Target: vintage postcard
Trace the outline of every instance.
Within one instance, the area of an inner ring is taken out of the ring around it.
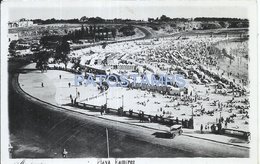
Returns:
[[[258,93],[257,80],[258,76],[257,27],[257,1],[91,1],[4,1],[1,5],[1,164],[47,164],[51,163],[106,164],[183,163],[257,163],[258,152]]]

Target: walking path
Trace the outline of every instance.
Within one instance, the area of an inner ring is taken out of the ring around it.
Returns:
[[[39,71],[32,71],[25,74],[20,74],[18,78],[19,85],[23,91],[27,93],[33,97],[56,106],[62,107],[62,108],[76,112],[88,115],[99,117],[110,120],[121,122],[128,124],[159,130],[164,131],[168,131],[170,127],[157,123],[139,122],[139,120],[128,117],[109,114],[101,115],[99,111],[89,110],[76,108],[66,104],[70,104],[69,94],[71,93],[74,98],[76,93],[75,87],[64,87],[65,83],[66,85],[72,80],[68,78],[63,78],[63,75],[68,72],[60,71],[62,80],[58,86],[57,81],[55,82],[53,77],[59,77],[59,74],[57,74],[57,71],[49,71],[46,73],[42,73]],[[205,140],[209,140],[215,142],[237,146],[246,148],[250,148],[250,144],[249,144],[244,140],[229,136],[223,135],[219,135],[210,133],[210,131],[205,131],[201,135],[200,129],[194,128],[196,129],[183,129],[184,132],[183,135],[191,137],[199,138]],[[98,90],[93,88],[83,87],[87,91],[81,93],[81,95],[86,94],[94,94],[99,92]],[[64,94],[68,95],[66,99],[62,100],[58,99],[60,94]],[[24,68],[34,68],[34,64],[30,64]],[[41,83],[43,83],[44,87],[41,86]]]

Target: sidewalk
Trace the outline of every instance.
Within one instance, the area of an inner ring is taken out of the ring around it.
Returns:
[[[20,86],[28,83],[28,82],[25,77],[23,78],[18,78],[19,80],[20,88],[25,92],[29,94],[33,97],[41,100],[42,101],[46,102],[58,107],[61,107],[68,110],[84,114],[101,118],[120,122],[133,125],[140,126],[151,129],[163,131],[168,131],[169,129],[170,128],[165,125],[163,125],[158,123],[140,122],[138,119],[124,116],[119,116],[115,114],[109,114],[101,115],[100,111],[95,110],[91,110],[81,109],[67,105],[60,105],[55,102],[54,103],[55,97],[53,93],[54,87],[50,78],[47,78],[45,74],[37,74],[37,85],[39,85],[41,81],[41,80],[45,80],[46,85],[48,80],[48,85],[52,87],[44,87],[44,95],[43,93],[38,90],[43,88],[35,89],[29,87],[34,85],[26,86]],[[184,133],[183,134],[184,136],[197,138],[214,142],[236,146],[247,148],[250,148],[250,144],[249,144],[244,140],[229,136],[210,133],[210,131],[206,131],[206,130],[201,134],[200,130],[195,128],[196,129],[183,129]],[[26,74],[26,75],[33,79],[33,76],[32,78],[34,72]]]
[[[107,114],[101,115],[100,112],[96,112],[92,110],[80,109],[79,108],[66,106],[65,108],[80,113],[97,117],[99,117],[110,120],[121,122],[138,126],[141,126],[146,128],[158,130],[163,131],[168,131],[169,129],[170,128],[165,125],[163,125],[159,123],[155,123],[151,122],[152,123],[146,122],[141,122],[137,119],[129,117]],[[201,133],[199,129],[185,129],[187,128],[183,129],[183,135],[185,136],[197,138],[214,142],[236,146],[247,148],[250,148],[250,144],[249,144],[244,140],[229,136],[223,135],[214,134],[209,131],[204,131],[201,135]]]

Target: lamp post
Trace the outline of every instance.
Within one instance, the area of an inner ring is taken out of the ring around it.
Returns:
[[[124,95],[122,95],[122,109],[124,109]]]
[[[193,110],[194,106],[192,104],[191,108],[192,106],[192,120],[193,118],[193,114],[194,116]]]
[[[106,107],[107,105],[107,94],[109,93],[105,93],[106,97]]]
[[[190,128],[194,129],[194,123],[193,114],[194,116],[193,110],[194,106],[192,104],[191,108],[192,106],[192,127]]]
[[[221,123],[221,110],[220,112],[220,116],[219,123]]]
[[[77,86],[76,88],[76,99],[77,97]]]
[[[108,129],[106,127],[106,132],[107,146],[107,151],[108,159],[110,157],[109,154],[109,146],[108,133]]]

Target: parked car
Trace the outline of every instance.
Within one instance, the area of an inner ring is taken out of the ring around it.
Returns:
[[[173,138],[177,135],[182,135],[183,131],[182,129],[182,125],[174,125],[170,127],[170,131],[168,131],[168,133],[169,137]]]

